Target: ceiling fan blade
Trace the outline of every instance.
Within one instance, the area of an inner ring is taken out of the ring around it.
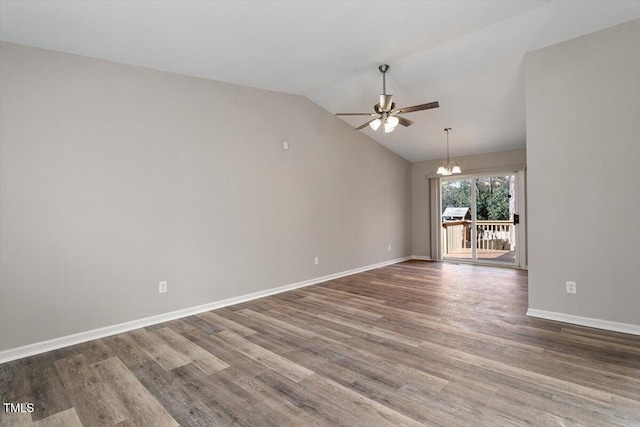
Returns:
[[[366,128],[369,124],[377,119],[377,117],[373,119],[354,129],[356,130],[360,130]]]
[[[363,116],[361,115],[370,116],[377,116],[377,114],[371,113],[336,113],[335,116]]]
[[[400,116],[396,116],[399,120],[399,124],[404,126],[406,127],[411,126],[414,122],[409,120],[405,118]]]
[[[439,107],[439,103],[437,101],[424,104],[401,108],[394,111],[394,113],[398,114],[401,113],[407,113],[419,111],[428,109],[437,108]]]

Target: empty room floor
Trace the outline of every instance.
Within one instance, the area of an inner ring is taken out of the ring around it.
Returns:
[[[34,413],[0,413],[0,425],[73,426],[131,425],[150,426],[299,426],[524,425],[586,425],[591,426],[640,425],[640,337],[559,323],[527,317],[527,273],[521,270],[417,261],[409,261],[253,301],[160,324],[0,365],[0,386],[3,402],[33,402]]]

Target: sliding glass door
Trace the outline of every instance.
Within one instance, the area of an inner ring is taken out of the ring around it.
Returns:
[[[473,256],[472,233],[472,179],[451,179],[442,179],[441,189],[442,203],[442,242],[443,258],[450,258],[472,260]]]
[[[515,194],[516,188],[515,175],[506,175],[479,177],[475,178],[476,192],[475,202],[476,222],[476,256],[477,260],[502,262],[514,264],[516,260],[515,254],[516,242],[516,237],[514,221],[516,199]]]
[[[517,176],[513,173],[506,174],[480,175],[461,178],[443,178],[441,184],[442,227],[441,232],[442,258],[490,263],[517,265],[516,227],[518,222],[517,207]]]

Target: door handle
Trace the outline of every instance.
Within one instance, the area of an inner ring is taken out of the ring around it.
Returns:
[[[514,214],[513,217],[513,224],[515,225],[519,224],[519,214]]]

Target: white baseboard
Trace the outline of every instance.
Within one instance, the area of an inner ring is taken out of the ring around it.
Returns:
[[[612,331],[636,335],[640,335],[640,325],[629,324],[597,319],[571,315],[567,314],[529,308],[527,311],[527,316],[562,322],[583,326]]]
[[[2,351],[0,351],[0,364],[14,360],[62,348],[148,326],[220,308],[245,302],[264,297],[312,285],[350,275],[413,259],[411,256],[400,258],[371,265],[290,284],[270,289],[197,306],[174,311],[82,332]]]
[[[430,261],[432,260],[430,256],[425,256],[413,255],[411,258],[411,259],[416,260]]]

